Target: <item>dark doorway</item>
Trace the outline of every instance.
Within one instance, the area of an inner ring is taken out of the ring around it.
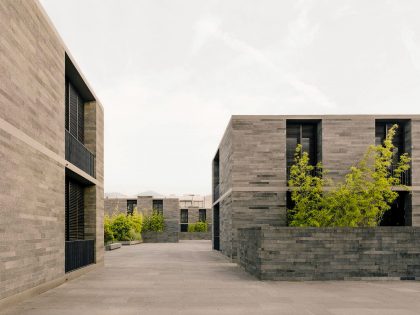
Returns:
[[[398,192],[398,196],[391,206],[391,207],[384,215],[381,221],[380,226],[404,226],[411,225],[410,220],[410,196],[409,192],[404,191],[402,192]]]
[[[220,228],[219,209],[219,204],[216,204],[213,209],[213,249],[216,250],[220,250]]]

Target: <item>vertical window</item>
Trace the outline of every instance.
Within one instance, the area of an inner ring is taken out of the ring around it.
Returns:
[[[137,200],[127,200],[127,214],[133,214],[134,209],[137,207]]]
[[[82,143],[84,143],[84,102],[80,95],[74,87],[69,80],[66,80],[66,86],[65,93],[66,91],[65,117],[65,127],[67,131]]]
[[[163,200],[153,200],[153,211],[155,211],[160,214],[163,215]]]
[[[405,152],[404,143],[404,122],[393,122],[377,121],[375,125],[375,145],[383,144],[386,137],[387,137],[389,129],[395,124],[397,124],[398,128],[395,135],[393,140],[393,144],[395,147],[397,153],[395,158],[399,158],[399,156]]]
[[[181,232],[187,232],[188,230],[188,209],[181,209],[180,216],[180,223]]]
[[[290,167],[294,164],[294,156],[297,145],[300,144],[303,152],[307,152],[309,156],[309,163],[312,165],[316,165],[318,161],[317,142],[318,122],[308,122],[288,121],[286,127],[286,150],[287,170],[289,174]]]
[[[202,222],[206,222],[206,209],[199,209],[199,221]]]

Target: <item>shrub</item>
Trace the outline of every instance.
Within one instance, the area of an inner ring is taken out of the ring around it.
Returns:
[[[138,210],[134,210],[132,215],[126,215],[122,213],[118,214],[114,214],[110,217],[105,215],[104,222],[104,237],[105,243],[111,242],[115,240],[122,241],[141,240],[141,233],[143,220],[143,216],[136,211]]]
[[[127,241],[131,240],[130,237],[130,231],[132,228],[131,220],[129,219],[127,215],[121,213],[115,216],[113,216],[112,221],[111,227],[114,234],[115,239],[121,241]]]
[[[188,225],[188,232],[207,232],[208,230],[208,224],[205,222],[200,222],[202,221],[194,223]]]
[[[111,226],[112,221],[110,217],[107,215],[105,215],[104,220],[104,241],[105,243],[109,243],[114,241],[114,235]]]
[[[303,152],[300,145],[296,148],[295,163],[291,169],[289,184],[292,188],[292,200],[295,206],[288,211],[289,226],[313,226],[317,227],[326,226],[356,227],[360,226],[373,227],[379,224],[385,212],[389,210],[393,201],[397,198],[398,194],[392,190],[392,186],[400,185],[400,174],[410,168],[410,159],[407,154],[401,155],[395,165],[394,173],[391,174],[390,169],[396,159],[396,151],[392,141],[398,126],[394,125],[388,132],[383,144],[369,147],[361,160],[355,165],[351,167],[343,182],[328,191],[324,191],[324,186],[333,183],[325,179],[326,172],[322,170],[322,165],[318,165],[322,171],[316,176],[312,175],[313,166],[309,165],[308,153]]]
[[[163,215],[155,211],[154,210],[151,214],[147,215],[144,216],[143,221],[143,225],[142,227],[143,231],[163,232],[164,228],[164,219]]]

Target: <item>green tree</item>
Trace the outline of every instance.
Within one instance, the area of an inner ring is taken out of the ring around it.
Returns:
[[[163,215],[156,211],[154,211],[149,215],[144,216],[143,225],[143,231],[147,231],[162,232],[164,229],[164,219]]]
[[[318,227],[330,225],[331,216],[323,206],[323,189],[326,184],[326,180],[323,171],[322,164],[319,163],[315,166],[309,164],[309,158],[308,153],[302,151],[302,146],[299,144],[296,149],[294,157],[294,163],[290,170],[290,177],[288,184],[292,191],[291,196],[294,206],[292,209],[288,209],[288,220],[290,226],[314,226]]]
[[[392,203],[399,195],[391,187],[401,185],[401,174],[410,168],[410,159],[407,154],[403,154],[397,159],[395,147],[392,142],[398,126],[394,125],[389,131],[383,144],[369,147],[363,157],[356,165],[351,167],[343,182],[334,187],[331,181],[324,179],[326,173],[321,164],[316,167],[322,170],[314,175],[314,166],[309,165],[308,153],[302,152],[301,146],[296,147],[295,162],[291,169],[289,184],[292,189],[292,198],[294,206],[289,212],[289,226],[346,226],[350,227],[365,226],[378,226],[385,212],[389,210]],[[393,172],[391,172],[391,166],[397,161]],[[333,188],[329,191],[324,188],[328,185]]]
[[[329,212],[333,214],[333,226],[366,226],[371,227],[379,224],[385,212],[389,210],[392,204],[398,196],[398,193],[391,188],[394,186],[401,186],[400,178],[402,173],[410,168],[410,159],[407,154],[403,154],[397,159],[395,147],[392,142],[398,126],[394,125],[388,131],[387,136],[383,144],[369,147],[361,160],[358,164],[350,168],[350,172],[346,176],[344,182],[331,191],[325,199],[325,206]],[[391,172],[391,166],[394,166],[394,172]]]
[[[104,218],[104,239],[105,243],[109,243],[114,241],[114,235],[111,226],[112,222],[111,218],[107,215],[105,215]]]

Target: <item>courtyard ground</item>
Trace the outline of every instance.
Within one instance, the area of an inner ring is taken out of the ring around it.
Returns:
[[[362,282],[358,281],[300,282],[275,282],[259,281],[246,273],[219,253],[211,250],[211,243],[207,241],[184,241],[176,244],[143,244],[126,247],[105,254],[105,268],[99,268],[83,276],[21,303],[0,313],[6,315],[57,315],[64,314],[68,315],[171,314],[193,315],[202,314],[297,314],[335,314],[339,315],[362,314],[379,314],[383,315],[408,314],[420,314],[420,281],[382,281]]]

